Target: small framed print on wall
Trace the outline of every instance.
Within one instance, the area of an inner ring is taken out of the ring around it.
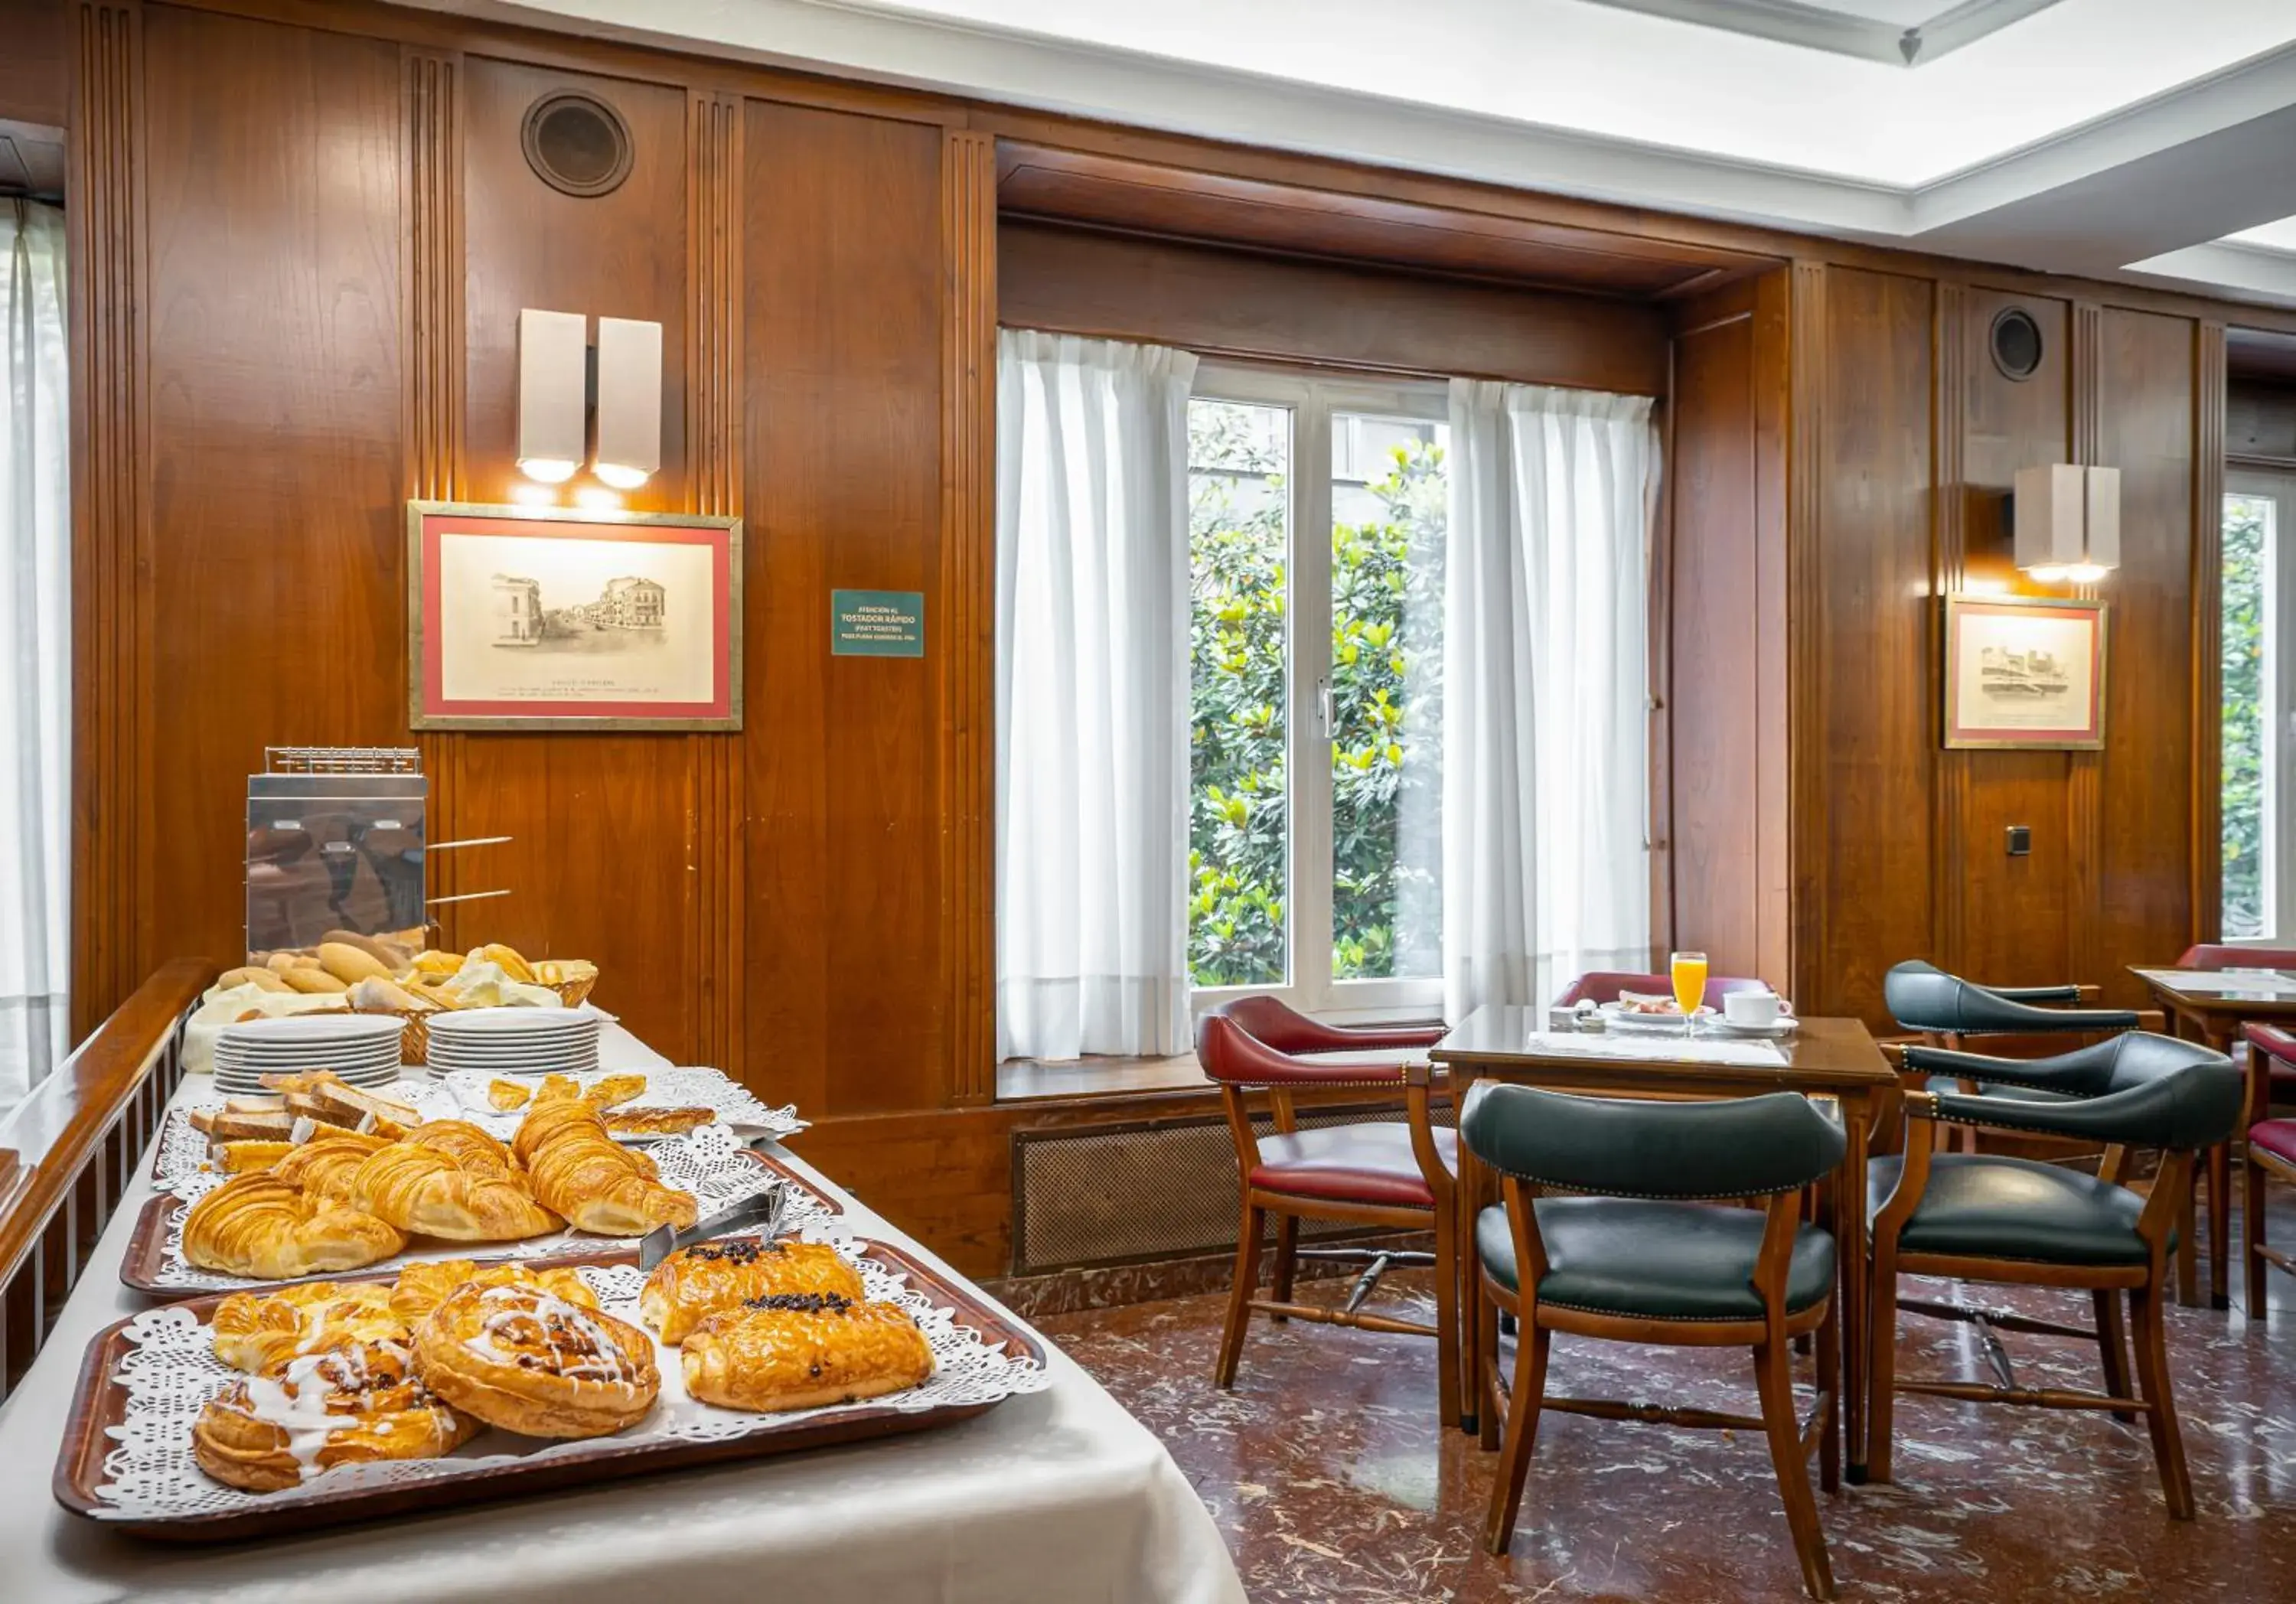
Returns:
[[[420,502],[408,503],[410,723],[415,730],[739,730],[742,724],[742,521],[734,518]]]
[[[1942,742],[1947,749],[2102,749],[2103,743],[2107,604],[2100,601],[1956,593],[1946,598]]]

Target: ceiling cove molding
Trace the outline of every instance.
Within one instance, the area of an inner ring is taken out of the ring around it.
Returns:
[[[2060,0],[1964,0],[1957,5],[1939,0],[1941,10],[1915,26],[1905,27],[1795,0],[1588,0],[1594,4],[1790,45],[1909,68],[1925,65],[2058,4]]]
[[[2296,45],[2276,49],[2082,127],[1920,187],[1903,187],[1635,142],[940,17],[818,0],[408,0],[418,6],[556,31],[978,98],[1050,112],[1477,182],[1893,246],[1972,219],[1965,250],[1941,233],[1931,248],[2024,267],[2059,250],[2054,241],[2021,248],[2005,209],[2054,192],[2109,187],[2115,170],[2296,103]],[[2223,287],[2278,299],[2285,291],[2248,273]],[[2097,255],[2088,271],[2115,276],[2118,266]],[[2117,261],[2162,250],[2157,238]],[[2092,242],[2084,254],[2110,253],[2111,241]]]

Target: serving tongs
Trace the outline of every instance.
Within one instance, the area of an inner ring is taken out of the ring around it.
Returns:
[[[656,1228],[639,1239],[639,1270],[648,1273],[671,1254],[752,1224],[762,1226],[759,1234],[769,1241],[777,1234],[788,1201],[788,1183],[777,1179],[769,1187],[688,1228],[678,1230],[667,1225]]]

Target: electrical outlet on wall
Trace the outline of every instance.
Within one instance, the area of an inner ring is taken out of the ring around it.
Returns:
[[[2030,855],[2031,848],[2031,831],[2030,826],[2015,825],[2007,828],[2007,851],[2009,855]]]

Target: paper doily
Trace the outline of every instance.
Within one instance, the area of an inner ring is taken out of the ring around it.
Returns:
[[[664,1184],[693,1194],[702,1219],[771,1186],[783,1173],[757,1162],[742,1140],[725,1125],[711,1125],[648,1148]],[[435,1239],[366,1268],[379,1271],[413,1261],[466,1257],[489,1262],[634,1247],[636,1239],[611,1239],[563,1230],[519,1241],[498,1243],[449,1242]],[[242,1290],[258,1283],[188,1264],[182,1252],[182,1229],[193,1203],[228,1178],[213,1172],[196,1172],[174,1188],[181,1200],[168,1215],[163,1265],[151,1280],[160,1289],[193,1292]],[[828,1238],[849,1235],[841,1215],[799,1182],[790,1185],[783,1221],[784,1232],[811,1227]]]
[[[794,1104],[772,1109],[719,1069],[704,1067],[668,1067],[636,1071],[613,1070],[582,1071],[573,1076],[586,1090],[608,1076],[643,1073],[647,1084],[643,1094],[617,1107],[632,1109],[672,1107],[710,1107],[720,1122],[749,1134],[763,1133],[780,1139],[807,1128],[807,1122],[798,1117]],[[523,1110],[496,1111],[488,1101],[487,1087],[493,1079],[509,1080],[532,1088],[539,1084],[539,1076],[496,1076],[479,1070],[455,1070],[437,1083],[447,1092],[451,1113],[442,1116],[472,1121],[507,1140],[523,1117]]]
[[[291,1504],[316,1493],[450,1478],[488,1467],[551,1460],[591,1449],[599,1440],[545,1443],[485,1429],[454,1454],[441,1459],[343,1467],[316,1474],[299,1487],[271,1494],[250,1494],[212,1480],[197,1468],[191,1452],[193,1425],[208,1399],[239,1374],[216,1360],[207,1329],[190,1310],[176,1306],[150,1309],[132,1319],[125,1332],[132,1349],[119,1361],[115,1378],[127,1390],[123,1420],[107,1432],[116,1444],[106,1455],[98,1518],[150,1519]],[[725,1441],[857,1409],[890,1408],[906,1412],[988,1404],[1046,1388],[1050,1379],[1039,1363],[996,1349],[898,1273],[863,1255],[849,1238],[833,1245],[858,1267],[869,1298],[899,1304],[915,1318],[934,1354],[935,1373],[918,1388],[853,1404],[762,1416],[700,1404],[685,1393],[677,1353],[656,1343],[662,1387],[653,1410],[638,1425],[605,1440],[628,1444]],[[637,1299],[644,1279],[634,1267],[581,1268],[607,1312],[640,1327]]]

